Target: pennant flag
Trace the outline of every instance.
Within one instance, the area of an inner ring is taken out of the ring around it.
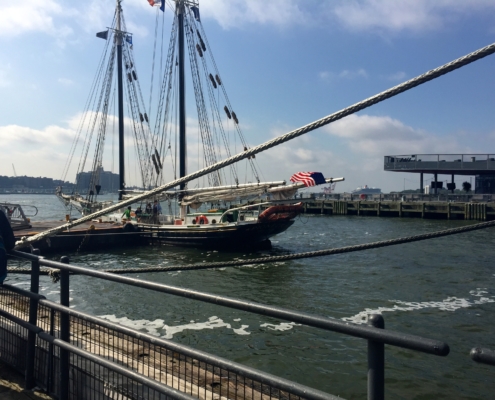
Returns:
[[[160,4],[160,9],[163,13],[165,10],[165,0],[147,0],[150,5],[150,6],[154,7],[153,6]]]
[[[132,36],[130,35],[126,35],[126,39],[125,37],[126,42],[130,44],[132,47],[133,42],[132,44]]]
[[[291,176],[290,181],[293,182],[303,182],[306,187],[308,187],[326,183],[325,179],[322,174],[323,173],[317,172],[299,172]]]
[[[108,30],[106,31],[96,33],[96,35],[99,39],[100,38],[107,40],[108,34]]]
[[[195,6],[191,7],[192,12],[193,11],[195,19],[198,21],[200,21],[200,17],[199,8]]]

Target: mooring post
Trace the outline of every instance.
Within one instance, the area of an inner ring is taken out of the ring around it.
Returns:
[[[59,398],[62,400],[69,400],[69,369],[70,365],[69,360],[69,352],[61,348],[60,351],[60,394]],[[70,306],[69,301],[69,270],[60,270],[60,301],[61,305],[68,307]],[[70,344],[70,318],[67,313],[61,312],[60,319],[60,339]],[[67,256],[63,256],[60,261],[65,264],[69,264],[69,259]]]
[[[368,400],[383,400],[384,398],[384,343],[371,340],[368,340]],[[379,329],[384,329],[384,320],[381,314],[371,314],[368,319],[368,324]]]
[[[26,389],[30,390],[36,386],[36,383],[34,378],[36,343],[36,333],[30,330],[28,332],[28,336],[26,354],[26,364],[25,385]],[[39,278],[40,268],[39,259],[31,261],[31,285],[30,289],[32,293],[39,293]],[[37,324],[38,303],[38,299],[34,298],[31,298],[29,308],[29,323],[36,326]],[[40,253],[38,249],[34,249],[32,252],[33,255],[39,256]]]

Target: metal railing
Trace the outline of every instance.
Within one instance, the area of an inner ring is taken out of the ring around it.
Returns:
[[[398,155],[384,156],[384,170],[391,170],[426,169],[434,169],[443,170],[447,169],[460,170],[495,170],[495,154],[417,154],[415,155]]]
[[[385,330],[382,315],[371,315],[367,325],[360,325],[273,306],[171,286],[70,265],[67,256],[59,262],[12,250],[11,255],[31,261],[31,291],[4,285],[0,292],[0,330],[3,336],[0,340],[0,358],[26,372],[26,388],[37,385],[61,399],[86,398],[90,391],[92,398],[107,398],[108,393],[129,398],[157,398],[161,395],[172,398],[186,398],[184,393],[195,398],[212,399],[218,396],[233,399],[258,398],[334,400],[334,396],[180,344],[158,338],[69,308],[70,272],[146,289],[294,322],[304,325],[365,339],[368,343],[368,399],[383,399],[385,391],[385,344],[439,356],[446,356],[450,350],[446,343],[413,335]],[[40,265],[60,270],[60,304],[50,301],[38,294]],[[23,344],[13,345],[15,339],[23,338]],[[25,332],[13,332],[22,328]]]

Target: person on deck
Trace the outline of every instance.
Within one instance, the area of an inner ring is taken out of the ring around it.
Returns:
[[[145,210],[145,213],[149,215],[152,213],[152,207],[151,203],[147,203]]]
[[[155,199],[153,206],[153,221],[154,223],[158,223],[159,219],[158,215],[161,214],[162,209],[160,203],[156,200]]]
[[[128,206],[128,207],[124,212],[122,216],[124,218],[128,220],[132,219],[131,218],[131,206]]]
[[[12,228],[8,219],[3,210],[0,210],[0,284],[2,284],[7,276],[7,252],[13,249],[15,245],[15,239]]]

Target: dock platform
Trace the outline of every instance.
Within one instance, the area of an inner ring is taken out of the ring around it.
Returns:
[[[495,219],[495,203],[491,202],[487,203],[475,202],[417,201],[391,201],[361,200],[308,200],[303,203],[304,209],[303,213],[310,214],[343,215],[374,216],[385,217],[417,218],[448,219],[475,220],[486,221]]]

